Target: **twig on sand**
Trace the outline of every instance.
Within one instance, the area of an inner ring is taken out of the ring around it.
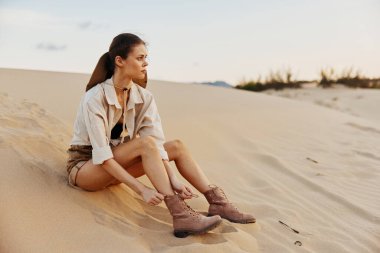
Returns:
[[[279,223],[287,227],[293,231],[294,232],[298,234],[305,235],[310,235],[310,236],[313,234],[303,232],[299,232],[299,231],[290,227],[290,226],[279,220]]]
[[[290,227],[290,226],[279,220],[279,223],[289,228],[294,232],[298,234],[300,233],[300,232]]]
[[[315,163],[317,163],[319,162],[308,157],[306,159],[311,161]]]

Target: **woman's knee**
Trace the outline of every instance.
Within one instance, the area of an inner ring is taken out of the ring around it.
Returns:
[[[180,140],[178,139],[176,139],[165,143],[164,146],[165,150],[168,152],[169,158],[175,159],[176,158],[183,154],[185,151],[185,147],[184,143]]]
[[[145,137],[140,137],[142,152],[143,153],[149,153],[153,151],[158,151],[155,140],[153,137],[149,136],[143,136]]]

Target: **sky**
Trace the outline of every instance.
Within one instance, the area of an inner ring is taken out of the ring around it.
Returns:
[[[291,69],[296,79],[318,80],[321,68],[334,67],[338,72],[351,67],[370,77],[380,77],[380,0],[268,0],[264,1],[248,0],[158,0],[88,1],[72,0],[58,1],[44,0],[40,1],[0,0],[0,67],[58,71],[81,73],[91,73],[101,55],[107,51],[113,38],[120,33],[134,33],[147,42],[149,79],[185,82],[210,82],[220,80],[235,85],[242,81],[264,77],[271,71]]]

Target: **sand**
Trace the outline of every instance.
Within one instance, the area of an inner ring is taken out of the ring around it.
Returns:
[[[333,88],[327,89],[317,87],[317,83],[312,83],[310,84],[305,84],[303,90],[295,89],[287,89],[278,91],[270,90],[265,91],[264,93],[298,100],[310,102],[329,108],[333,109],[355,116],[368,119],[372,121],[375,120],[380,124],[380,114],[377,109],[380,103],[380,89],[372,89],[348,88],[342,85],[333,85]]]
[[[236,224],[223,220],[222,225],[206,234],[179,239],[172,235],[171,217],[163,203],[158,206],[148,206],[126,185],[113,186],[99,192],[82,192],[67,186],[65,166],[67,148],[71,139],[72,126],[78,104],[89,75],[69,73],[0,69],[0,156],[2,160],[0,192],[0,252],[214,252],[380,252],[380,129],[378,109],[380,101],[373,91],[362,91],[360,100],[375,106],[349,108],[351,100],[356,100],[353,91],[335,92],[338,97],[351,112],[307,102],[321,99],[296,100],[260,93],[201,85],[149,80],[148,87],[155,96],[162,120],[166,140],[181,139],[213,184],[222,186],[231,201],[242,210],[253,213],[257,219],[256,224]],[[206,213],[208,206],[203,196],[186,201],[190,206],[199,211]],[[145,184],[151,185],[144,175],[141,179]]]

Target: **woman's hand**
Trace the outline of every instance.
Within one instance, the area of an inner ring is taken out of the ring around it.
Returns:
[[[192,190],[187,186],[185,185],[175,177],[176,178],[171,178],[171,184],[174,190],[184,199],[191,199],[193,196]]]
[[[164,199],[164,195],[149,187],[145,186],[141,193],[141,195],[144,201],[149,204],[152,205],[157,205],[161,203]]]

